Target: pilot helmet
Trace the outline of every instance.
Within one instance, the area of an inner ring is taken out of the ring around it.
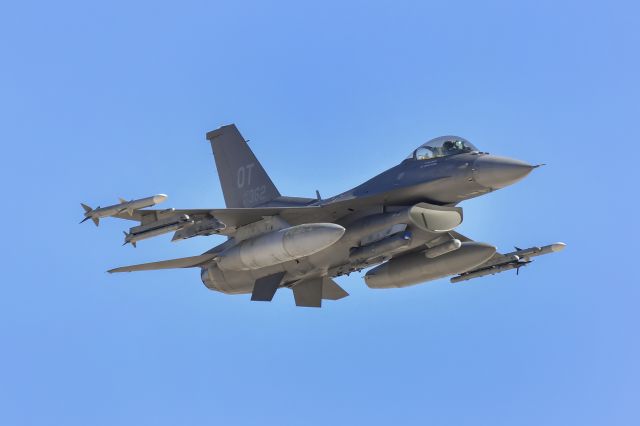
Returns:
[[[446,140],[443,145],[443,149],[446,151],[450,151],[455,149],[456,147],[454,142],[449,140]]]

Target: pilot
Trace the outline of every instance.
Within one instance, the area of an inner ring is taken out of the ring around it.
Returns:
[[[454,142],[449,140],[443,143],[443,152],[446,154],[450,154],[454,153],[458,151]]]

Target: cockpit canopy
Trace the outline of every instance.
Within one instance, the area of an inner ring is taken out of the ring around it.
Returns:
[[[408,159],[425,160],[458,154],[468,152],[477,151],[477,148],[464,138],[453,136],[442,136],[431,140],[419,147],[408,157]]]

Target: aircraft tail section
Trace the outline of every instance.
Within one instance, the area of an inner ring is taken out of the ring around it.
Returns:
[[[279,192],[266,172],[234,124],[230,124],[213,131],[207,133],[206,137],[211,144],[220,181],[227,208],[250,208],[266,203],[280,196]]]

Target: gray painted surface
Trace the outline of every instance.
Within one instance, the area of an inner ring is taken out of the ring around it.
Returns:
[[[240,207],[247,208],[262,204],[280,197],[279,192],[239,132],[235,125],[228,125],[207,133],[206,138],[210,141],[224,196],[227,207]]]
[[[297,306],[320,307],[323,300],[337,300],[349,295],[330,278],[378,265],[365,276],[366,284],[374,288],[401,287],[456,274],[455,282],[517,268],[529,263],[531,257],[558,251],[565,246],[560,243],[501,255],[492,245],[475,242],[453,230],[462,222],[463,215],[458,203],[516,183],[537,167],[520,161],[479,152],[468,140],[454,136],[438,137],[421,146],[402,162],[356,187],[328,199],[291,197],[281,195],[233,123],[208,133],[227,207],[223,209],[109,210],[108,216],[137,221],[152,229],[155,223],[172,223],[170,218],[186,215],[191,219],[176,231],[174,240],[206,235],[226,235],[227,241],[198,256],[113,269],[108,272],[125,272],[156,269],[200,267],[203,284],[210,289],[229,294],[252,294],[252,300],[270,300],[278,288],[292,288]]]

